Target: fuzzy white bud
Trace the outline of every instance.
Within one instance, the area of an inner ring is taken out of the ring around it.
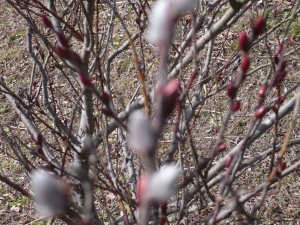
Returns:
[[[159,45],[168,43],[172,37],[173,33],[173,22],[181,13],[186,11],[192,9],[195,4],[195,0],[161,0],[156,2],[153,7],[151,11],[152,12],[151,17],[151,21],[150,26],[148,32],[150,41],[154,44]]]
[[[144,199],[149,200],[155,200],[163,202],[166,201],[176,193],[176,189],[175,185],[178,179],[181,172],[179,168],[177,166],[173,165],[167,165],[163,168],[150,176],[145,194]]]
[[[131,148],[139,154],[144,154],[149,151],[154,147],[153,134],[151,125],[150,121],[143,113],[139,112],[134,112],[130,118],[128,127],[129,129],[129,144]]]
[[[54,176],[45,171],[41,170],[35,170],[31,173],[32,187],[32,191],[39,206],[39,211],[43,213],[54,213],[65,209],[67,205],[68,199],[66,192],[66,186],[62,185],[61,181]]]
[[[88,150],[92,148],[93,147],[92,136],[88,134],[87,133],[83,139],[82,143],[82,147],[84,150]]]

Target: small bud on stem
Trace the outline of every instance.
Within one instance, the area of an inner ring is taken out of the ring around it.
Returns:
[[[283,50],[283,46],[284,48],[283,44],[279,44],[278,50],[278,54],[282,54]]]
[[[284,97],[280,97],[278,100],[277,104],[278,104],[279,107],[284,101]]]
[[[238,102],[235,102],[232,104],[231,111],[234,112],[238,111],[240,109],[240,105],[241,105],[240,101],[236,101]]]
[[[227,156],[229,157],[226,158],[225,164],[225,166],[227,169],[230,165],[233,159],[233,155],[231,154]]]
[[[238,44],[240,48],[242,51],[247,52],[249,49],[249,41],[247,35],[245,31],[242,31],[239,36],[238,40]]]
[[[63,47],[68,48],[69,48],[68,43],[68,41],[64,34],[59,32],[56,32],[56,35],[59,42]]]
[[[259,119],[263,117],[266,113],[268,108],[265,106],[261,106],[255,113],[256,120],[257,119]]]
[[[253,33],[254,37],[258,37],[260,35],[264,33],[266,24],[264,19],[261,15],[256,21],[253,26]]]
[[[78,75],[79,79],[83,85],[87,87],[91,87],[92,85],[90,78],[81,71],[78,71]]]
[[[222,143],[224,144],[220,144],[217,149],[218,154],[219,153],[222,152],[226,150],[226,143]]]
[[[275,54],[274,57],[274,63],[277,65],[279,62],[278,54]]]
[[[105,108],[101,108],[101,112],[105,115],[109,117],[113,117],[113,113],[111,112],[112,111]]]
[[[280,167],[281,171],[285,170],[286,166],[286,162],[281,162],[281,163]]]
[[[52,22],[48,19],[46,15],[42,14],[39,15],[44,25],[48,28],[53,29],[53,27]]]
[[[245,55],[242,60],[241,63],[241,67],[243,72],[245,72],[249,69],[250,65],[250,60],[248,55]]]
[[[263,97],[265,94],[266,90],[267,90],[269,85],[266,84],[262,86],[261,87],[258,92],[259,97]]]
[[[163,103],[164,101],[163,110],[164,117],[168,117],[172,112],[174,109],[176,105],[177,99],[179,96],[179,90],[180,84],[178,79],[174,79],[170,81],[169,81],[165,87],[163,88],[162,93]]]
[[[110,103],[110,99],[109,95],[105,92],[103,91],[101,94],[101,99],[104,104],[107,105]]]
[[[237,90],[236,89],[234,85],[234,81],[232,81],[232,82],[228,84],[227,89],[227,95],[231,98],[233,99],[235,96]]]
[[[69,58],[69,51],[66,49],[59,47],[61,46],[56,46],[55,51],[57,55],[61,58],[65,59]]]
[[[36,133],[36,135],[35,133],[33,138],[37,145],[38,144],[40,147],[42,145],[43,139],[41,134],[40,133]]]
[[[140,24],[140,18],[136,17],[135,21],[139,26]]]
[[[276,79],[276,83],[279,84],[281,83],[286,76],[287,75],[287,71],[279,71],[277,74]]]
[[[74,63],[78,65],[79,67],[82,63],[82,61],[80,55],[75,52],[71,51],[71,57]]]

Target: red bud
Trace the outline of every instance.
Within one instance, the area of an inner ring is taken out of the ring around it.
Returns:
[[[285,170],[286,167],[286,163],[285,162],[281,162],[280,169],[281,167],[281,171]]]
[[[255,113],[255,117],[258,119],[262,118],[266,113],[268,108],[265,106],[261,106]]]
[[[278,100],[277,104],[280,106],[284,101],[284,97],[280,97]]]
[[[174,79],[170,81],[169,81],[166,85],[162,91],[162,94],[165,99],[170,100],[174,99],[174,98],[176,99],[178,97],[180,84],[178,80],[179,79]]]
[[[48,51],[50,57],[54,57],[53,52],[54,51],[49,50],[51,51]]]
[[[236,89],[234,85],[234,84],[233,80],[232,82],[228,84],[227,89],[227,94],[230,98],[234,98],[234,97],[236,93]]]
[[[69,58],[69,51],[66,49],[59,47],[61,46],[56,46],[55,51],[57,55],[61,58],[62,58],[66,59]]]
[[[135,21],[139,26],[140,22],[140,18],[136,17]]]
[[[283,44],[279,44],[278,50],[278,54],[282,54],[283,48],[284,47]]]
[[[68,137],[65,135],[64,134],[61,138],[64,142],[68,140]]]
[[[281,173],[277,170],[275,175],[279,178],[281,177]]]
[[[79,71],[78,74],[79,79],[83,85],[87,87],[91,87],[92,85],[90,78],[81,71]]]
[[[231,111],[234,112],[238,111],[240,108],[241,103],[238,101],[236,102],[235,102],[232,104]]]
[[[281,83],[287,74],[287,71],[279,71],[277,74],[276,79],[276,83],[279,84]]]
[[[279,63],[279,59],[277,54],[275,54],[274,57],[274,63],[277,65]]]
[[[243,30],[240,34],[238,41],[239,46],[242,51],[247,52],[249,49],[249,42],[246,31]]]
[[[80,65],[82,64],[82,61],[80,55],[75,52],[72,51],[71,53],[71,57],[75,64]]]
[[[42,135],[40,133],[36,133],[35,135],[34,133],[34,140],[37,144],[41,146],[43,141]]]
[[[100,109],[103,114],[109,117],[113,117],[113,113],[111,112],[112,111],[105,108],[102,108]]]
[[[242,31],[239,36],[238,40],[238,44],[241,50],[245,52],[247,52],[249,48],[249,41],[247,35],[245,31]]]
[[[224,144],[220,144],[217,149],[218,154],[219,153],[222,152],[226,150],[226,143],[222,143]]]
[[[167,117],[174,109],[176,105],[177,99],[179,96],[179,90],[180,84],[178,79],[174,79],[170,81],[169,81],[165,87],[163,88],[162,93],[163,103],[164,101],[163,108],[164,116]]]
[[[261,87],[258,92],[258,94],[261,98],[262,97],[265,95],[266,90],[267,90],[269,85],[266,84],[262,86]]]
[[[51,29],[53,29],[53,27],[52,22],[48,19],[46,15],[41,14],[39,15],[41,19],[45,26]]]
[[[227,156],[229,157],[226,158],[225,164],[225,166],[227,169],[230,165],[233,159],[233,155],[231,154]]]
[[[253,33],[255,37],[259,37],[258,36],[264,33],[265,28],[266,24],[264,19],[261,15],[256,21],[253,27]]]
[[[249,69],[250,65],[250,60],[248,55],[245,55],[242,60],[241,63],[241,67],[244,72],[245,72]]]
[[[106,105],[108,105],[110,102],[110,97],[107,93],[103,91],[101,95],[102,102]]]
[[[68,48],[69,46],[68,45],[68,41],[64,34],[59,32],[56,32],[56,35],[59,42],[63,47]]]

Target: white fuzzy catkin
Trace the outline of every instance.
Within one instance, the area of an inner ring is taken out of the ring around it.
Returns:
[[[153,7],[151,11],[151,21],[150,26],[148,32],[148,38],[153,44],[158,45],[165,44],[169,42],[173,34],[173,22],[179,15],[179,14],[188,10],[192,9],[195,4],[195,0],[161,0],[156,2]]]
[[[144,198],[148,200],[155,200],[163,202],[166,201],[176,193],[176,190],[175,185],[178,179],[181,172],[179,168],[177,166],[173,165],[166,165],[158,171],[151,175],[149,179]]]
[[[135,151],[139,154],[144,154],[151,150],[154,146],[153,135],[150,120],[141,112],[134,112],[130,118],[128,127],[129,129],[129,146]]]
[[[32,187],[32,191],[38,204],[39,204],[39,211],[44,214],[50,213],[54,213],[58,211],[63,210],[65,207],[67,202],[67,198],[58,180],[54,178],[54,176],[49,174],[47,171],[39,170],[35,170],[31,172]]]

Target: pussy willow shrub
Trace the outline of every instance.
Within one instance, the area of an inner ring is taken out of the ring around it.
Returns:
[[[274,187],[280,187],[288,174],[298,170],[299,158],[288,154],[290,149],[300,143],[300,139],[293,139],[299,105],[299,64],[291,59],[299,57],[299,33],[293,31],[300,12],[299,1],[289,3],[224,0],[207,1],[179,0],[162,0],[158,1],[136,0],[114,1],[94,0],[46,1],[34,0],[5,0],[24,21],[27,59],[32,65],[22,80],[16,80],[13,86],[2,77],[0,82],[2,92],[9,102],[13,111],[18,114],[26,131],[1,125],[1,135],[10,157],[18,160],[31,185],[24,187],[13,182],[11,178],[0,175],[2,181],[37,203],[40,213],[53,214],[53,221],[57,218],[69,224],[176,224],[180,223],[213,224],[223,220],[236,221],[236,214],[240,220],[248,224],[262,219],[259,213],[267,196],[274,195]],[[24,87],[25,95],[17,91],[20,86]]]

